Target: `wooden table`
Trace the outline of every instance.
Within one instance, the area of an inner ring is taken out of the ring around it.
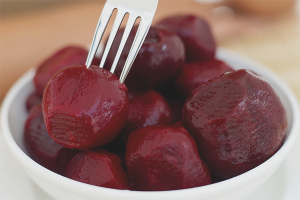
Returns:
[[[72,2],[46,8],[42,8],[34,10],[1,17],[0,22],[1,26],[0,49],[0,98],[1,100],[10,86],[26,71],[30,68],[38,66],[43,60],[60,48],[69,44],[76,44],[85,46],[91,42],[98,19],[104,3],[103,1],[88,1],[84,2]],[[300,25],[298,16],[292,14],[276,19],[258,19],[241,16],[236,18],[225,14],[218,9],[212,12],[211,9],[219,5],[201,5],[193,1],[185,0],[160,0],[154,23],[166,16],[185,13],[191,13],[206,17],[212,25],[213,31],[220,45],[246,55],[268,66],[282,77],[292,88],[300,100]]]

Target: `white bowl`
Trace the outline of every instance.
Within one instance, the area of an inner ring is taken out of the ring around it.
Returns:
[[[250,69],[262,75],[273,87],[281,99],[286,108],[288,120],[288,132],[287,137],[283,145],[278,152],[265,162],[257,167],[243,174],[225,181],[205,186],[195,188],[171,191],[153,192],[130,191],[111,189],[89,185],[66,178],[47,169],[38,164],[29,157],[23,143],[23,129],[27,114],[25,107],[26,98],[35,90],[32,81],[35,71],[31,70],[22,76],[13,86],[5,97],[2,107],[1,118],[4,136],[9,147],[12,153],[24,168],[28,174],[38,185],[55,198],[73,200],[77,199],[94,200],[114,200],[118,199],[123,200],[163,200],[167,199],[178,200],[194,200],[199,199],[212,200],[231,199],[229,200],[243,199],[247,197],[259,187],[263,182],[269,178],[284,159],[291,148],[299,131],[299,126],[300,116],[297,101],[289,87],[275,74],[261,65],[249,59],[242,56],[223,49],[219,49],[217,55],[218,58],[226,62],[236,69],[244,68],[245,69]]]

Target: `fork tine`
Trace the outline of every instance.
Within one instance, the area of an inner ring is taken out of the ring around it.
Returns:
[[[112,6],[112,5],[107,2],[105,4],[99,19],[96,29],[93,39],[88,55],[85,65],[88,67],[86,68],[90,67],[91,64],[99,46],[101,40],[104,32],[110,19],[114,9],[116,8]]]
[[[110,34],[104,51],[103,54],[99,67],[103,68],[105,62],[111,47],[117,32],[123,20],[126,13],[126,12],[120,9],[118,9],[118,12],[116,17]]]
[[[129,18],[125,28],[125,30],[122,37],[119,48],[118,49],[117,53],[113,62],[110,72],[113,73],[114,73],[115,70],[120,57],[125,45],[129,35],[132,29],[137,18],[137,16],[132,14],[133,15],[129,14]]]
[[[119,79],[122,84],[124,82],[137,55],[146,37],[152,21],[146,20],[141,19],[135,38],[132,45],[126,61],[123,69]]]

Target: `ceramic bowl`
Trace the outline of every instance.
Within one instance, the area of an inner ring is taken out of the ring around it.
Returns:
[[[276,154],[260,165],[251,170],[236,177],[217,183],[205,186],[188,189],[170,191],[152,192],[131,191],[111,189],[89,185],[66,178],[51,171],[43,167],[30,158],[23,144],[23,133],[24,125],[27,115],[25,104],[26,98],[35,90],[32,81],[35,70],[31,70],[22,76],[13,86],[7,94],[2,105],[1,118],[4,136],[12,154],[20,163],[31,178],[43,189],[56,199],[73,200],[79,199],[90,200],[162,200],[170,199],[175,200],[194,200],[198,199],[205,200],[215,200],[228,199],[233,200],[246,198],[274,173],[276,169],[285,158],[292,146],[299,131],[300,121],[298,102],[289,87],[276,75],[265,67],[258,63],[235,53],[220,48],[217,53],[217,58],[223,60],[236,69],[250,69],[263,76],[272,86],[280,97],[287,111],[288,123],[288,131],[286,139],[283,145]]]

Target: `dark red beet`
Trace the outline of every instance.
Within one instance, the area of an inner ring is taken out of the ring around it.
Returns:
[[[75,156],[71,161],[68,166],[66,174],[66,177],[70,178],[74,180],[93,185],[109,188],[126,190],[133,190],[132,186],[129,179],[128,175],[123,168],[120,158],[118,156],[103,149],[98,150],[88,151],[82,151]]]
[[[150,90],[146,92],[139,95],[135,96],[131,102],[129,115],[127,121],[121,134],[124,146],[126,144],[129,134],[135,131],[140,128],[153,125],[164,124],[168,125],[172,123],[172,119],[170,107],[164,98],[157,92],[153,90]]]
[[[125,83],[129,89],[146,90],[161,85],[177,75],[184,65],[185,57],[185,53],[184,44],[178,36],[171,32],[155,27],[151,27],[143,44],[126,79]],[[132,30],[119,61],[116,70],[118,77],[121,73],[126,60],[135,35],[138,27],[134,27]],[[117,34],[113,45],[107,59],[105,66],[106,69],[110,69],[112,64],[124,31],[122,28]]]
[[[227,179],[243,173],[257,166],[265,161],[273,155],[281,146],[285,137],[287,129],[287,118],[285,110],[279,98],[269,84],[260,76],[249,70],[240,70],[227,73],[220,77],[213,79],[197,88],[186,102],[183,108],[183,125],[195,139],[198,145],[200,156],[208,166],[212,174],[223,179]]]
[[[207,61],[195,63],[187,63],[184,67],[181,73],[177,78],[174,83],[175,87],[176,90],[181,97],[182,99],[186,100],[192,93],[197,87],[211,79],[219,76],[225,73],[226,72],[233,71],[233,69],[225,63],[221,61],[213,59]]]
[[[129,102],[126,84],[121,84],[115,75],[104,69],[95,66],[87,69],[85,66],[73,66],[65,69],[56,74],[50,81],[46,87],[43,100],[43,109],[46,127],[52,139],[63,146],[68,148],[87,149],[107,144],[116,138],[121,131],[127,119],[129,111]]]
[[[216,43],[214,39],[209,25],[204,19],[191,15],[185,15],[181,16],[175,16],[167,18],[161,21],[156,25],[159,27],[164,28],[173,32],[177,34],[181,38],[184,43],[186,51],[186,59],[188,62],[195,61],[201,61],[214,58],[215,54],[216,47]]]
[[[35,106],[42,103],[42,96],[41,96],[36,92],[33,93],[27,98],[26,103],[26,107],[27,111],[29,111]]]
[[[190,188],[210,184],[210,174],[206,166],[200,159],[195,141],[190,135],[187,130],[182,127],[180,128],[175,128],[165,125],[157,125],[142,128],[130,134],[126,148],[125,158],[129,175],[136,190],[149,191],[155,191],[172,190]]]
[[[78,152],[77,150],[67,149],[53,141],[49,135],[46,129],[43,117],[42,108],[41,103],[30,110],[29,115],[25,124],[24,139],[25,145],[30,155],[36,162],[52,171],[57,173],[63,175],[65,174],[66,168],[69,162]]]
[[[80,47],[74,46],[68,46],[64,48],[63,48],[43,62],[38,68],[36,74],[34,78],[34,82],[36,89],[37,93],[42,96],[45,88],[50,79],[58,72],[63,69],[70,66],[79,65],[84,65],[87,58],[88,52],[87,50]],[[94,65],[98,65],[100,63],[99,59],[95,58],[93,62]]]

